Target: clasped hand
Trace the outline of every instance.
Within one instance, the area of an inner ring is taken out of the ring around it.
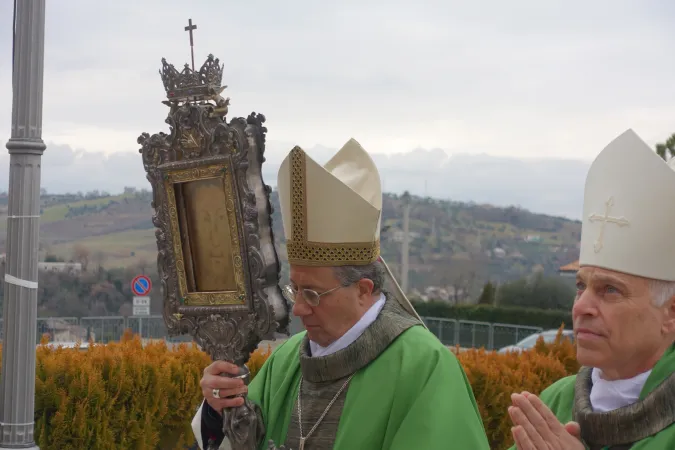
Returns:
[[[216,411],[220,414],[223,409],[236,407],[244,404],[244,399],[241,397],[233,397],[233,396],[246,393],[247,387],[242,379],[238,378],[232,378],[220,375],[225,372],[236,376],[239,372],[239,368],[235,365],[231,363],[223,361],[216,361],[205,368],[203,376],[200,383],[204,397],[208,404]],[[214,398],[214,389],[219,389],[219,398]]]
[[[526,392],[512,395],[512,406],[507,409],[515,427],[511,429],[516,446],[518,450],[584,450],[585,446],[581,443],[579,425],[573,421],[563,425],[546,405],[536,396]]]

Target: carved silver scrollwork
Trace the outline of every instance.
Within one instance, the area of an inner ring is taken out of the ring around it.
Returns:
[[[279,287],[280,265],[274,244],[271,221],[272,207],[269,200],[270,187],[264,184],[262,176],[266,132],[264,115],[253,113],[246,118],[234,118],[228,123],[225,117],[230,100],[221,97],[219,61],[210,56],[198,74],[179,72],[164,60],[161,73],[167,92],[169,112],[165,121],[171,132],[154,134],[142,133],[138,139],[142,162],[153,191],[153,221],[158,251],[157,264],[163,296],[163,315],[169,335],[190,334],[198,345],[214,359],[233,362],[244,370],[251,352],[256,349],[261,340],[274,338],[276,333],[288,334],[289,306]],[[189,302],[179,280],[186,262],[175,246],[184,236],[177,238],[175,222],[177,204],[170,197],[166,181],[181,171],[211,170],[220,166],[232,182],[228,188],[234,204],[233,214],[237,222],[233,232],[239,246],[236,259],[240,264],[244,288],[241,295],[233,293],[227,298],[210,293],[191,293]],[[254,406],[247,398],[245,405],[228,411],[225,430],[235,449],[249,449],[263,425],[258,421]],[[198,95],[187,96],[186,92],[193,92],[190,82],[199,83]],[[182,97],[172,99],[172,89],[180,90]]]

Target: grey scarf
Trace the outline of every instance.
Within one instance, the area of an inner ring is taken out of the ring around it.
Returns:
[[[628,449],[635,443],[650,436],[655,435],[675,422],[675,373],[668,377],[642,400],[636,402],[630,405],[608,412],[594,412],[590,400],[592,382],[591,377],[592,369],[584,366],[577,375],[575,388],[573,420],[580,424],[582,441],[592,450],[608,447],[614,450]]]

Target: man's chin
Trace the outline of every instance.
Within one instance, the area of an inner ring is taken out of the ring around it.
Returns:
[[[305,326],[308,338],[313,341],[316,342],[319,333],[316,327],[309,326]]]
[[[588,367],[597,367],[601,365],[603,361],[606,361],[606,356],[601,352],[597,350],[581,346],[577,346],[577,361],[580,365]]]
[[[325,334],[321,330],[319,327],[306,326],[307,335],[308,339],[322,347],[326,347],[329,343],[326,338]]]

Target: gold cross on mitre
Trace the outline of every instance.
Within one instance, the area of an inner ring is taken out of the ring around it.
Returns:
[[[600,221],[601,225],[600,232],[597,239],[594,244],[594,249],[596,253],[600,252],[603,246],[605,228],[607,223],[612,223],[617,225],[620,227],[627,226],[631,223],[624,217],[615,217],[609,216],[610,211],[612,206],[614,206],[614,200],[612,196],[605,202],[605,211],[604,215],[596,214],[592,214],[588,217],[591,222]]]

